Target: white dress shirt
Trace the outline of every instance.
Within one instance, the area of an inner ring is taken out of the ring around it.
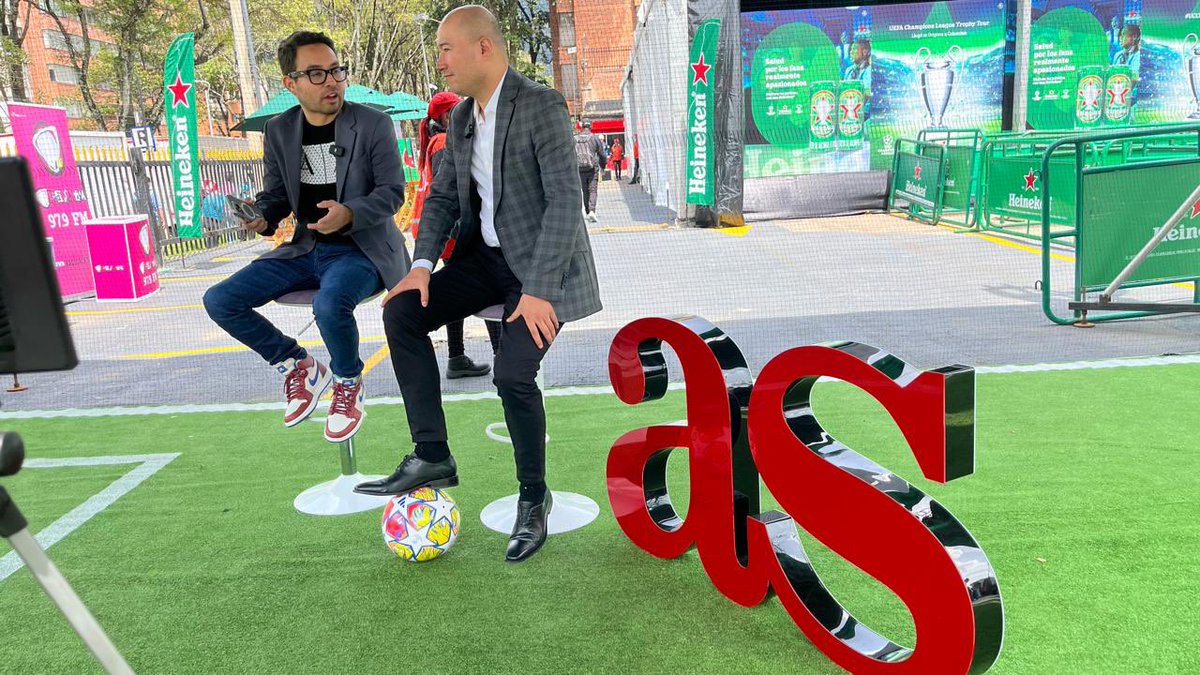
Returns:
[[[494,154],[496,127],[496,113],[499,98],[506,75],[501,78],[489,100],[481,111],[477,102],[473,107],[474,123],[474,131],[472,139],[471,175],[475,182],[481,204],[479,216],[481,232],[484,243],[497,249],[500,245],[495,226],[495,207],[496,199],[499,195],[495,193],[495,177],[500,168],[494,164]],[[433,261],[420,259],[413,262],[413,267],[422,267],[432,272],[434,265]]]

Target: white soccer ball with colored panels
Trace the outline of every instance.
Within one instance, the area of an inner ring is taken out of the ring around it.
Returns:
[[[407,561],[425,562],[438,557],[447,551],[457,538],[460,525],[460,515],[457,505],[447,493],[433,487],[425,487],[406,494],[393,497],[384,510],[382,521],[382,532],[385,543],[400,558]]]

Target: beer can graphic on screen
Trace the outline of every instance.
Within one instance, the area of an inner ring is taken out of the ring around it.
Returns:
[[[1104,121],[1106,126],[1128,126],[1132,121],[1132,109],[1134,102],[1133,71],[1127,66],[1119,65],[1110,67],[1107,72],[1105,82]]]
[[[837,113],[837,84],[832,81],[819,81],[813,83],[810,96],[809,119],[810,148],[815,151],[829,151],[834,149],[835,142]]]
[[[837,117],[837,148],[843,150],[853,150],[861,147],[864,133],[866,102],[864,89],[861,82],[854,80],[842,81],[838,98]]]
[[[1104,68],[1097,66],[1079,67],[1076,90],[1075,113],[1075,129],[1086,129],[1101,126],[1104,103]]]

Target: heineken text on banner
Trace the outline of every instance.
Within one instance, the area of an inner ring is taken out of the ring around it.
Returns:
[[[185,33],[176,38],[168,50],[164,66],[164,95],[167,132],[171,156],[172,185],[175,202],[176,224],[176,236],[183,238],[198,238],[202,236],[202,227],[200,219],[200,185],[194,68],[194,39],[192,33]]]
[[[90,216],[90,210],[76,165],[69,134],[66,113],[62,108],[10,103],[8,107],[14,140],[18,153],[27,159],[45,233],[50,243],[61,293],[68,298],[89,293],[94,289],[84,223]]]
[[[710,19],[699,24],[692,44],[688,72],[689,91],[687,129],[687,165],[686,169],[687,203],[692,204],[712,205],[714,201],[714,178],[713,174],[714,158],[713,146],[714,112],[713,84],[715,80],[710,72],[716,62],[720,19]]]

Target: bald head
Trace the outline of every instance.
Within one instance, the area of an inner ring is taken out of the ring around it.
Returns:
[[[438,59],[437,66],[445,79],[448,88],[458,94],[473,98],[482,103],[487,101],[508,68],[508,62],[505,40],[495,16],[483,6],[467,5],[451,11],[442,19],[437,32]]]
[[[478,5],[466,5],[448,12],[441,22],[441,28],[457,32],[470,41],[477,41],[485,38],[493,42],[498,52],[506,58],[506,46],[505,39],[498,22],[494,15],[485,7]]]

